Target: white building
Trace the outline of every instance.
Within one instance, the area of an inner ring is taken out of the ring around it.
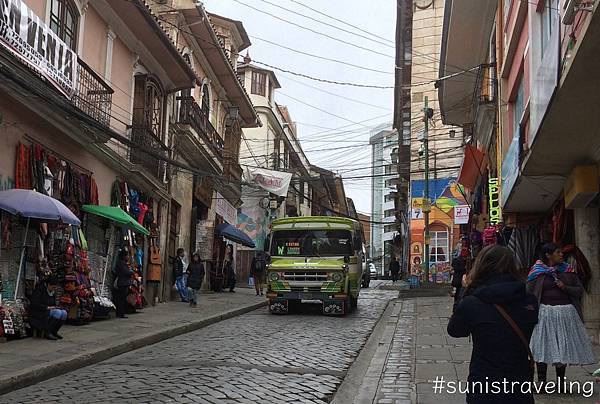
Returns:
[[[397,169],[397,159],[398,137],[397,131],[393,130],[391,123],[380,125],[371,132],[370,142],[372,149],[372,182],[371,186],[372,202],[372,225],[370,254],[379,274],[384,275],[387,271],[393,250],[391,243],[397,231],[394,200],[396,195],[398,174]]]

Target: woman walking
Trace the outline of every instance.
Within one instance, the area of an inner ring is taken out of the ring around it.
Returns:
[[[190,264],[188,270],[187,286],[189,290],[190,307],[196,307],[198,299],[197,298],[200,287],[201,288],[203,280],[205,275],[205,271],[204,266],[200,260],[200,256],[198,253],[194,253]]]
[[[134,272],[130,267],[130,258],[127,249],[122,249],[118,255],[118,261],[115,268],[116,280],[115,285],[116,287],[114,297],[117,314],[117,318],[127,318],[125,314],[127,303],[127,297],[129,292],[129,288],[133,283],[131,276]]]
[[[494,382],[502,384],[506,379],[510,386],[512,382],[522,383],[531,381],[533,377],[533,365],[529,353],[529,340],[537,321],[538,313],[535,297],[526,293],[526,286],[517,268],[511,251],[504,246],[492,245],[483,249],[479,254],[470,273],[463,278],[464,294],[449,322],[447,329],[449,335],[453,337],[466,337],[471,335],[473,339],[473,346],[468,379],[470,389],[467,395],[467,403],[534,403],[533,393],[523,394],[519,388],[509,391],[493,391]]]
[[[567,365],[578,365],[591,364],[595,362],[590,340],[583,323],[581,307],[581,300],[584,289],[574,268],[564,262],[562,251],[555,243],[548,243],[542,246],[540,257],[529,273],[527,287],[540,304],[539,321],[533,333],[530,346],[537,365],[538,380],[544,383],[547,379],[547,368],[549,364],[555,366],[558,382],[564,379]]]
[[[236,278],[234,258],[233,257],[233,244],[228,244],[226,248],[225,258],[223,265],[223,274],[226,280],[226,287],[228,287],[230,293],[235,293]]]

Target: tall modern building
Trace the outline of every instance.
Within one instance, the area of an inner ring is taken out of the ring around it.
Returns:
[[[372,183],[371,187],[372,201],[372,225],[370,254],[379,274],[384,274],[389,264],[390,259],[394,251],[392,241],[397,230],[394,200],[397,192],[396,186],[398,175],[397,166],[398,136],[397,131],[393,130],[391,124],[382,124],[374,129],[371,133],[370,142],[372,149]]]

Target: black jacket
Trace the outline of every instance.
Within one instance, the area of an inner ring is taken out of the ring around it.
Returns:
[[[46,285],[41,282],[35,289],[31,297],[29,309],[30,321],[35,328],[46,328],[49,314],[48,309],[49,306],[56,306],[56,301],[55,296],[48,293]]]
[[[396,260],[392,260],[389,265],[389,269],[391,273],[398,272],[400,271],[400,263]]]
[[[468,382],[481,381],[498,381],[502,383],[504,379],[510,381],[532,381],[531,369],[526,348],[516,333],[492,304],[502,305],[529,341],[538,319],[538,305],[535,296],[526,293],[525,283],[516,280],[510,275],[495,275],[462,299],[450,320],[447,329],[449,335],[453,337],[465,337],[472,335],[473,345]],[[471,392],[467,396],[467,403],[534,403],[533,395],[478,394]]]
[[[115,269],[117,280],[116,284],[117,288],[126,287],[132,285],[132,281],[131,276],[134,273],[129,268],[128,264],[124,260],[119,260],[116,265]]]
[[[252,260],[251,265],[251,274],[254,275],[261,275],[264,273],[265,269],[264,264],[262,260],[256,257],[255,256]]]
[[[184,272],[184,265],[183,260],[181,257],[177,256],[175,259],[174,266],[174,274],[175,278],[182,277]]]
[[[462,287],[462,278],[466,273],[466,261],[463,257],[459,256],[454,258],[451,265],[453,270],[452,282],[452,286],[458,288]]]
[[[188,271],[187,286],[193,289],[200,289],[205,275],[205,270],[204,265],[200,262],[196,263],[192,262],[188,267]]]

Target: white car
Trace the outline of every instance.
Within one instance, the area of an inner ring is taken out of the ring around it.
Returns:
[[[377,271],[375,266],[373,263],[369,263],[368,265],[370,274],[370,278],[373,279],[377,279]]]

